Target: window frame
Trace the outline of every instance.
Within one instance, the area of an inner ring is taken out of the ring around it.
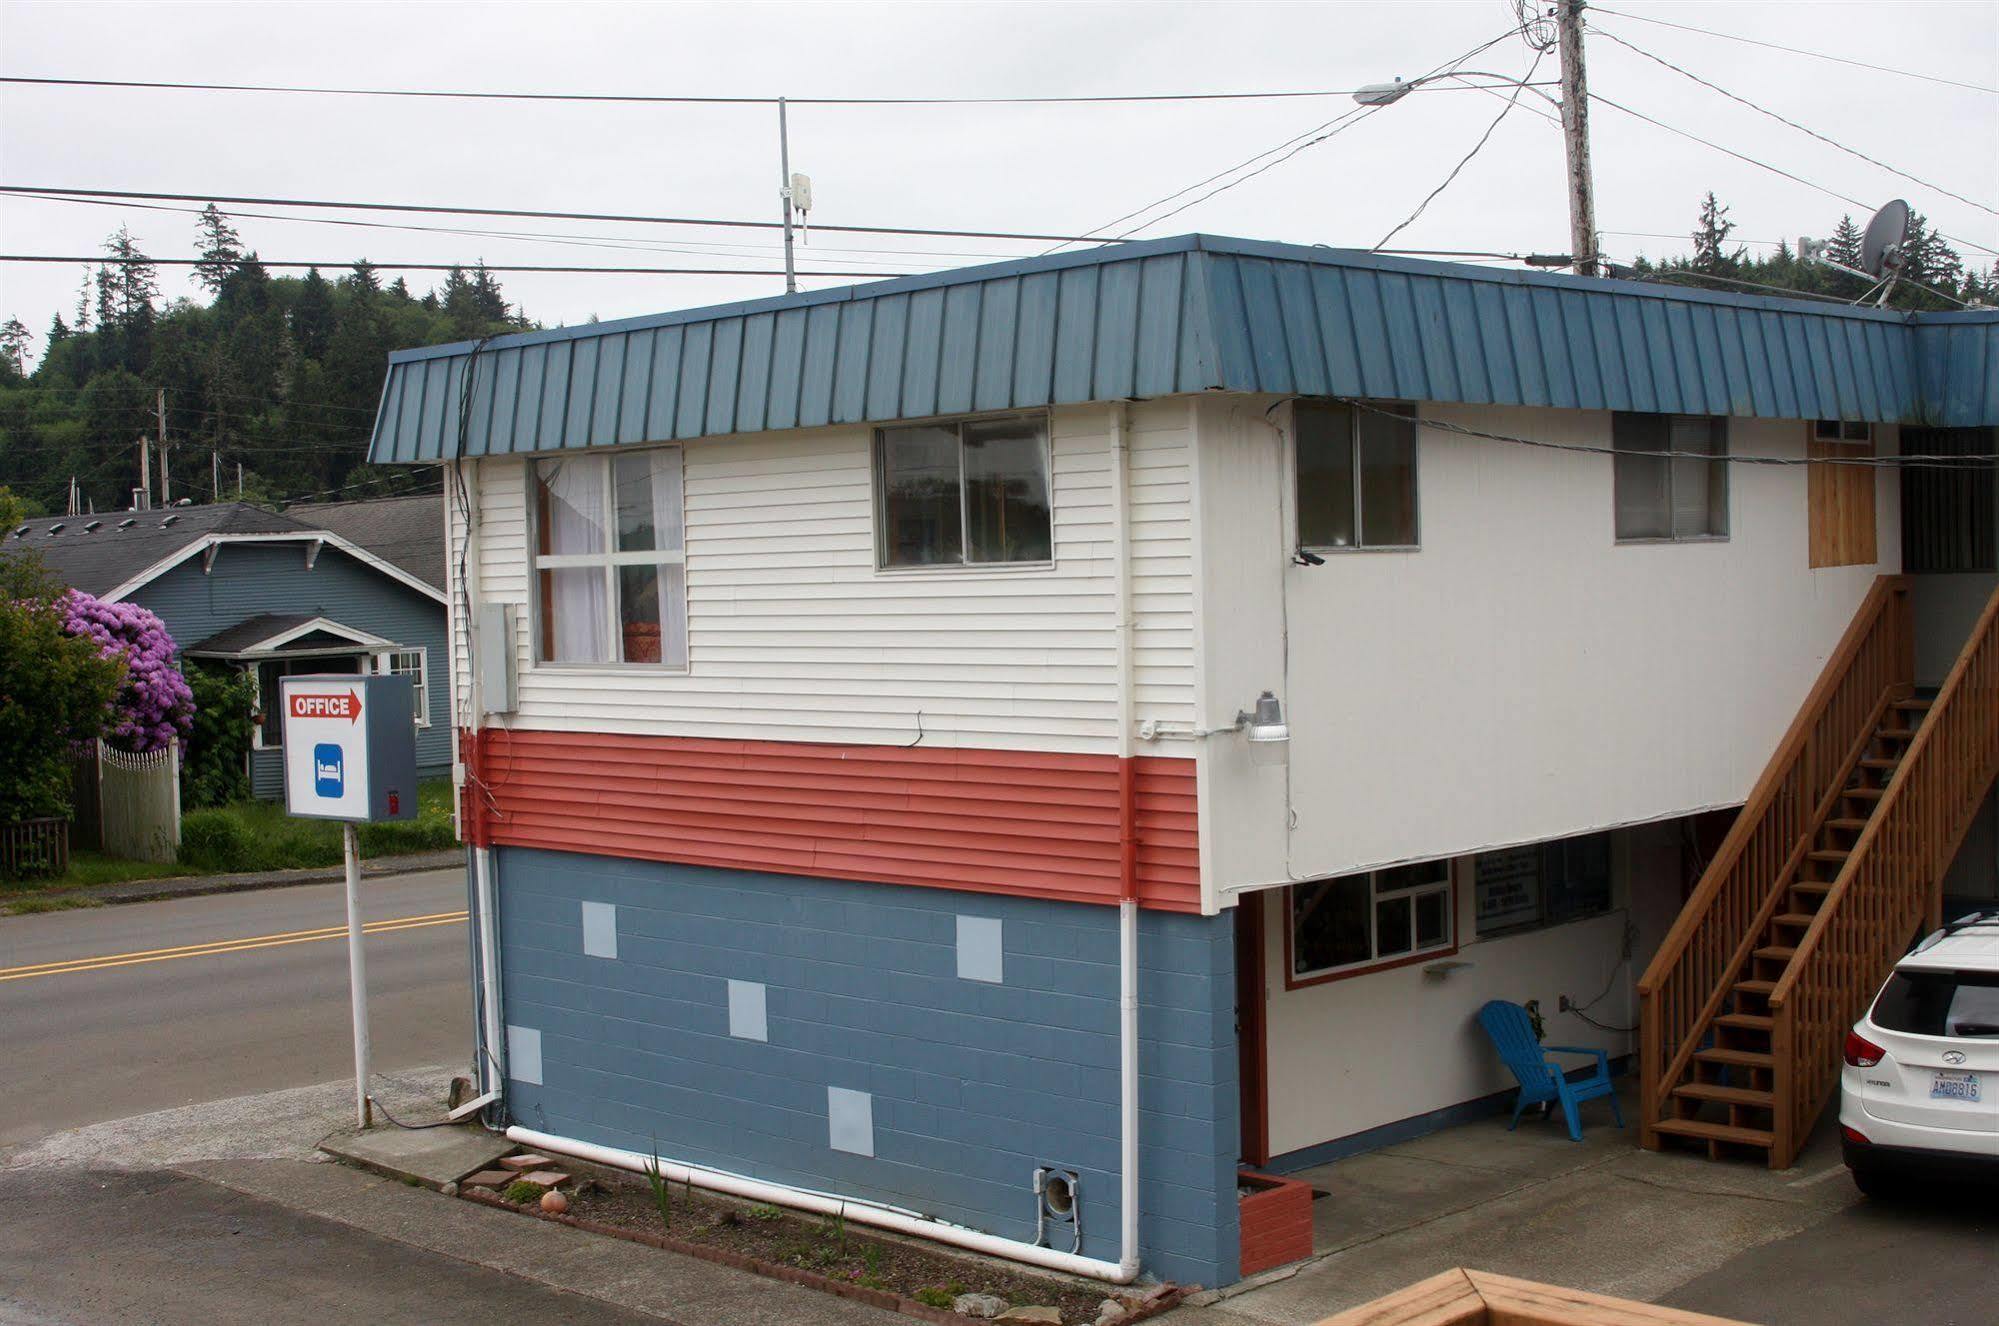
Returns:
[[[1881,543],[1878,516],[1879,494],[1876,471],[1873,467],[1831,464],[1825,462],[1878,458],[1879,452],[1872,423],[1849,420],[1819,419],[1812,421],[1806,437],[1808,568],[1813,570],[1879,564]],[[1850,524],[1833,518],[1850,509],[1862,514]]]
[[[1734,489],[1727,459],[1731,454],[1729,416],[1634,411],[1612,411],[1612,510],[1614,543],[1619,546],[1694,544],[1721,544],[1731,541],[1734,525],[1733,500]],[[1626,456],[1656,456],[1666,465],[1664,490],[1667,522],[1670,527],[1674,508],[1674,457],[1666,454],[1670,449],[1672,421],[1682,419],[1704,420],[1718,436],[1720,445],[1709,464],[1718,464],[1723,488],[1722,497],[1723,531],[1683,535],[1676,534],[1627,536],[1618,532],[1619,502],[1617,461]],[[1661,452],[1628,451],[1617,443],[1617,420],[1626,418],[1659,419],[1666,421],[1668,446]]]
[[[429,699],[429,678],[427,647],[418,646],[407,648],[383,651],[375,656],[375,670],[378,676],[412,675],[415,679],[416,707],[413,712],[415,727],[420,730],[429,728],[432,724]],[[416,660],[416,670],[412,673],[397,671],[393,665],[395,659],[400,656],[413,656]]]
[[[1290,991],[1452,957],[1460,951],[1463,942],[1459,914],[1460,860],[1445,857],[1435,862],[1407,863],[1412,865],[1435,864],[1443,866],[1443,880],[1382,891],[1376,881],[1387,867],[1285,885],[1282,902],[1284,985]],[[1370,948],[1375,955],[1366,960],[1299,974],[1296,969],[1296,890],[1304,884],[1327,883],[1366,875],[1370,882],[1369,906]],[[1384,898],[1411,897],[1413,928],[1415,896],[1441,892],[1445,900],[1446,944],[1381,958],[1375,933],[1377,907]]]
[[[1422,417],[1415,401],[1367,398],[1316,398],[1296,400],[1290,403],[1289,455],[1289,483],[1292,507],[1291,520],[1294,548],[1318,553],[1414,553],[1423,550],[1421,456]],[[1345,405],[1350,413],[1354,543],[1346,545],[1306,543],[1303,538],[1298,414],[1301,406],[1308,410],[1318,405]],[[1365,407],[1403,414],[1410,426],[1411,511],[1414,542],[1403,544],[1370,544],[1364,542],[1364,515],[1360,424]]]
[[[1620,890],[1619,847],[1616,829],[1603,829],[1473,853],[1465,860],[1472,893],[1472,926],[1475,940],[1501,939],[1594,920],[1618,911]],[[1534,918],[1488,926],[1479,921],[1479,862],[1485,857],[1519,850],[1532,850],[1536,855]],[[1562,848],[1565,853],[1574,850],[1571,845],[1602,838],[1605,868],[1602,908],[1558,917],[1552,915],[1551,900],[1561,886],[1572,890],[1580,874],[1568,870],[1558,877],[1547,870],[1550,849]]]
[[[627,447],[586,449],[562,455],[532,455],[527,458],[526,484],[528,576],[529,668],[554,673],[648,673],[676,676],[692,673],[694,653],[686,572],[686,449],[678,443]],[[679,565],[683,568],[681,602],[682,632],[687,644],[687,660],[682,664],[621,661],[613,657],[601,662],[554,660],[542,656],[544,615],[541,573],[548,570],[603,568],[607,589],[607,624],[613,635],[608,644],[611,655],[620,651],[617,568],[632,565]],[[617,492],[614,474],[617,459],[657,452],[674,452],[680,472],[681,546],[676,549],[617,551]],[[597,553],[545,555],[539,552],[542,519],[539,468],[543,463],[571,463],[587,461],[605,465],[603,528],[605,550]]]
[[[1052,412],[1043,410],[985,412],[898,420],[871,428],[869,455],[875,574],[883,576],[1051,571],[1055,566],[1055,491],[1052,460],[1053,441]],[[965,476],[963,425],[1012,420],[1031,420],[1038,423],[1043,486],[1049,513],[1049,558],[1012,561],[974,561],[968,557],[970,517]],[[951,427],[958,435],[958,504],[960,527],[960,560],[895,566],[887,561],[888,528],[884,434],[890,430]]]

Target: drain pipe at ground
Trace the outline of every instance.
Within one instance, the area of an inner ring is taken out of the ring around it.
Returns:
[[[1123,1284],[1135,1279],[1135,1266],[1129,1275],[1121,1265],[988,1234],[900,1208],[773,1183],[727,1172],[513,1126],[506,1129],[508,1139],[527,1147],[644,1174],[654,1165],[663,1180],[696,1186],[746,1200],[769,1203],[932,1240],[1057,1271]]]
[[[1121,1233],[1117,1283],[1135,1281],[1140,1267],[1139,1216],[1139,1066],[1137,840],[1133,610],[1130,556],[1129,430],[1128,405],[1121,400],[1112,405],[1114,562],[1118,683],[1117,713],[1120,833],[1119,856],[1119,1017],[1121,1140]]]

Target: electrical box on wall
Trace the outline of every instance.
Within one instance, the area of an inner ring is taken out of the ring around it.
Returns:
[[[514,659],[515,631],[515,606],[507,603],[480,604],[476,625],[475,656],[483,715],[504,715],[516,710]]]
[[[408,675],[292,675],[279,679],[287,813],[292,816],[358,822],[379,822],[415,819],[417,804],[413,681]]]

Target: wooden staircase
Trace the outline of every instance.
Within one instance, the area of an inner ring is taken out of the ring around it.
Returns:
[[[1839,1081],[1841,1042],[1919,926],[1938,923],[1942,878],[1999,769],[1999,591],[1991,598],[1944,685],[1932,700],[1915,695],[1907,581],[1882,576],[1864,602],[1691,898],[1640,982],[1641,1141],[1656,1150],[1672,1139],[1704,1146],[1712,1157],[1746,1155],[1788,1168]]]

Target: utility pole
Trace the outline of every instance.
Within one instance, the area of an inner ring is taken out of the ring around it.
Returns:
[[[148,436],[142,433],[137,439],[140,452],[139,476],[142,484],[135,490],[136,502],[136,509],[143,510],[151,509],[152,503],[151,499],[152,487],[151,473],[150,440]]]
[[[780,137],[781,183],[781,199],[783,207],[783,235],[786,294],[795,293],[797,289],[793,245],[793,198],[788,156],[788,134],[785,99],[781,96],[777,101]]]
[[[1561,114],[1565,140],[1571,231],[1571,252],[1577,274],[1588,276],[1600,275],[1588,139],[1588,96],[1584,61],[1583,14],[1586,0],[1556,0],[1561,72]]]
[[[166,430],[165,389],[159,389],[156,393],[156,412],[160,457],[161,482],[160,487],[161,504],[162,508],[171,506],[169,479],[168,444]]]
[[[220,484],[219,451],[211,450],[211,498],[213,502],[219,503]]]

